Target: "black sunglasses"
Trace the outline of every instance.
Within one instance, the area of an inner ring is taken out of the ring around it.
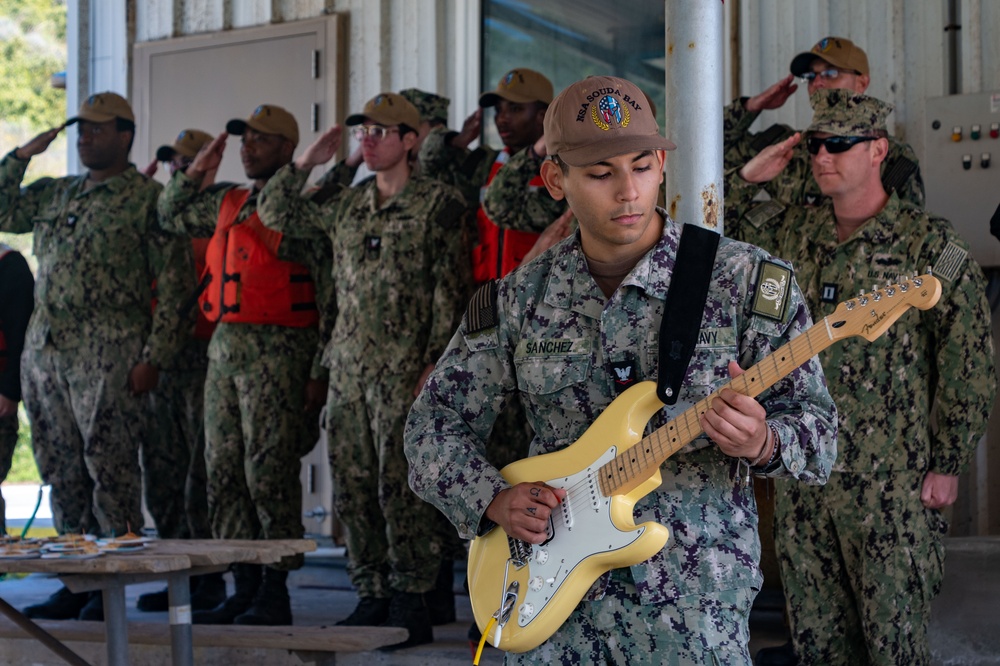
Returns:
[[[878,137],[864,136],[833,136],[825,138],[811,137],[807,138],[807,150],[812,155],[818,155],[821,146],[825,146],[828,153],[835,154],[846,152],[856,144],[876,140]]]

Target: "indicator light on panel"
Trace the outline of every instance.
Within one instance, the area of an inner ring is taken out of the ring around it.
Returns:
[[[952,142],[960,142],[962,139],[963,130],[961,126],[955,126],[952,131],[951,138]]]
[[[991,153],[987,152],[981,153],[981,159],[980,163],[982,168],[985,169],[989,168],[991,161]]]
[[[970,129],[970,137],[974,140],[979,140],[981,137],[981,126],[978,124],[973,124]]]
[[[971,169],[972,165],[972,154],[966,154],[962,156],[962,164],[964,169],[967,170]]]
[[[1000,136],[1000,123],[996,122],[992,123],[991,124],[989,133],[991,138],[996,139]]]

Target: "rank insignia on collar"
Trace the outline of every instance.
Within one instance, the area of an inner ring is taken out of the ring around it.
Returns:
[[[369,235],[364,238],[365,257],[369,259],[377,260],[380,256],[381,240],[380,236]]]
[[[820,301],[826,303],[838,303],[838,289],[836,284],[832,283],[823,283],[821,287]]]
[[[73,214],[69,214],[67,218],[67,225],[73,228],[78,220],[77,215]]]
[[[755,314],[778,321],[784,320],[791,289],[791,271],[786,267],[772,261],[762,261],[752,311]]]

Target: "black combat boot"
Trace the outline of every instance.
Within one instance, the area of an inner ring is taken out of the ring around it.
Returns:
[[[83,608],[88,602],[90,597],[90,593],[73,593],[64,586],[55,592],[43,603],[26,607],[22,612],[26,617],[34,619],[59,620],[76,619]]]
[[[425,595],[431,622],[435,626],[448,624],[456,621],[454,585],[454,560],[446,559],[441,561],[435,587]]]
[[[354,611],[346,618],[335,623],[340,626],[380,626],[385,623],[389,616],[390,598],[361,597]]]
[[[227,596],[225,580],[221,572],[192,577],[191,607],[193,611],[210,610],[215,608],[226,600]]]
[[[383,626],[403,627],[409,631],[409,638],[404,642],[379,648],[382,651],[393,651],[433,642],[433,630],[424,594],[418,593],[396,592],[391,600],[388,619]]]
[[[232,624],[236,617],[247,611],[253,603],[254,599],[261,584],[262,574],[262,566],[249,564],[234,564],[232,568],[235,586],[234,594],[214,609],[194,612],[191,619],[194,624]]]
[[[82,608],[78,617],[79,620],[88,621],[96,621],[100,622],[104,621],[103,593],[99,590],[89,593],[89,598],[86,604]]]
[[[756,666],[798,666],[798,660],[795,654],[792,642],[788,642],[780,646],[762,648],[757,652],[755,662]]]
[[[275,569],[270,567],[263,567],[263,580],[251,605],[248,610],[234,619],[234,624],[243,625],[283,626],[292,624],[292,617],[290,605],[290,599],[287,588],[288,571]]]

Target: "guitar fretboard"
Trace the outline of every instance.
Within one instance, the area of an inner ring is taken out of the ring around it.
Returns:
[[[699,417],[709,409],[712,402],[726,387],[750,397],[757,396],[836,341],[830,329],[830,318],[826,317],[807,331],[781,347],[728,383],[701,400],[669,422],[618,455],[611,461],[602,466],[598,472],[600,488],[605,496],[626,494],[648,479],[664,461],[703,433]]]

